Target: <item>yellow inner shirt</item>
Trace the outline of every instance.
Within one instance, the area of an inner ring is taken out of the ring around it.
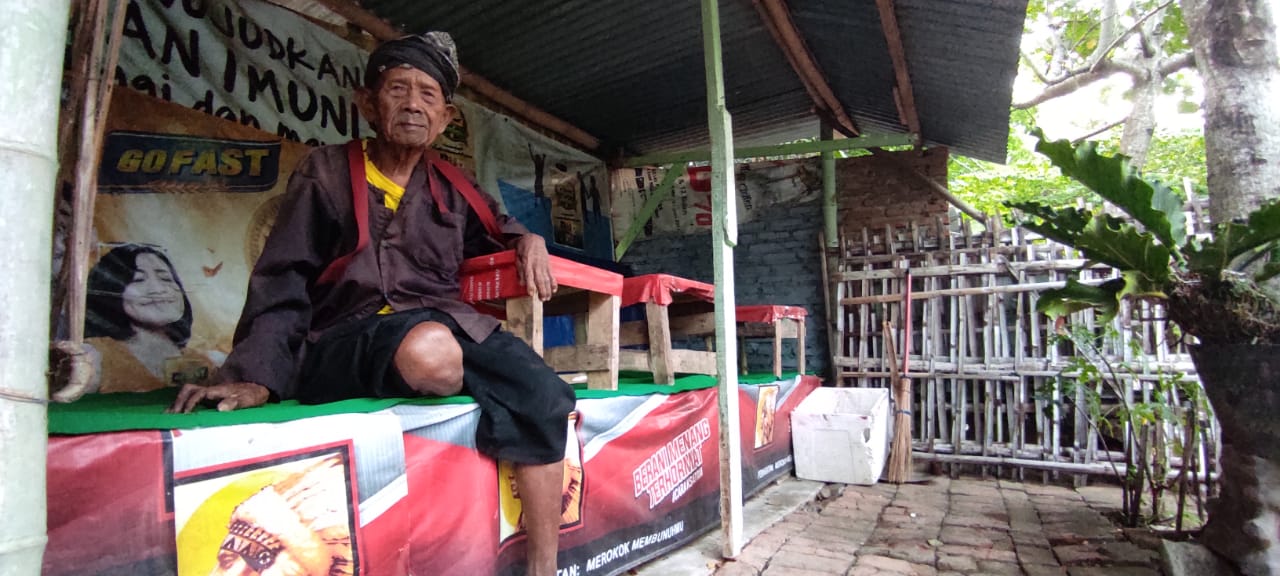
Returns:
[[[395,213],[405,192],[405,188],[397,184],[379,170],[369,157],[367,150],[367,140],[364,145],[364,162],[367,182],[384,192],[384,205]],[[388,302],[376,313],[380,315],[390,314],[395,311]]]

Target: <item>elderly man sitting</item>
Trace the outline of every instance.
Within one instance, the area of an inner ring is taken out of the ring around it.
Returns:
[[[457,113],[451,99],[460,81],[454,44],[447,34],[434,32],[387,42],[371,53],[356,105],[378,134],[375,139],[314,149],[293,172],[276,223],[255,266],[231,353],[221,370],[222,384],[184,387],[170,410],[187,413],[202,402],[216,403],[219,411],[258,406],[268,401],[294,398],[308,404],[358,397],[442,396],[463,393],[473,396],[481,411],[475,445],[486,455],[514,462],[529,535],[528,574],[555,574],[567,419],[576,402],[573,392],[526,343],[499,329],[497,321],[459,301],[458,268],[464,258],[511,248],[516,250],[520,275],[531,296],[547,299],[555,292],[544,241],[508,216],[495,214],[497,205],[489,196],[476,193],[473,182],[433,153],[431,146]]]

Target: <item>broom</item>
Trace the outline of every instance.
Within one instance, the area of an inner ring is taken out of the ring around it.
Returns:
[[[912,335],[911,326],[911,274],[907,269],[904,281],[903,315],[904,319],[902,371],[900,376],[898,371],[896,353],[888,322],[886,322],[884,331],[893,388],[895,410],[894,427],[894,438],[887,473],[887,480],[898,485],[909,481],[912,465],[912,429],[911,406],[912,398],[911,381],[908,376],[910,351]]]

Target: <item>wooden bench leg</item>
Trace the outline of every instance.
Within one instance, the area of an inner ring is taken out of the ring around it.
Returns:
[[[797,327],[797,352],[798,366],[797,370],[800,375],[804,375],[806,368],[806,354],[805,350],[806,342],[806,330],[804,318],[796,319]]]
[[[544,355],[543,301],[525,296],[506,300],[507,326],[508,331],[527,343],[540,356]]]
[[[672,352],[672,345],[668,307],[651,302],[646,302],[646,318],[648,330],[649,348],[649,364],[655,383],[669,385],[674,384],[675,377]]]
[[[588,389],[617,390],[619,363],[619,337],[620,297],[592,292],[589,297],[589,309],[587,313],[586,343],[589,350],[603,350],[608,356],[606,369],[588,371]]]
[[[783,330],[781,325],[785,320],[781,319],[777,319],[771,324],[773,335],[773,372],[776,379],[781,379],[782,369],[782,350]]]

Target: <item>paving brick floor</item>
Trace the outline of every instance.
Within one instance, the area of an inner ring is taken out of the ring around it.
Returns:
[[[841,494],[799,509],[752,539],[737,560],[725,562],[715,573],[722,576],[851,576],[898,575],[1159,576],[1156,540],[1148,533],[1121,530],[1108,518],[1120,505],[1120,489],[1112,487],[1069,488],[1044,484],[938,476],[923,484],[860,486],[846,486]]]

